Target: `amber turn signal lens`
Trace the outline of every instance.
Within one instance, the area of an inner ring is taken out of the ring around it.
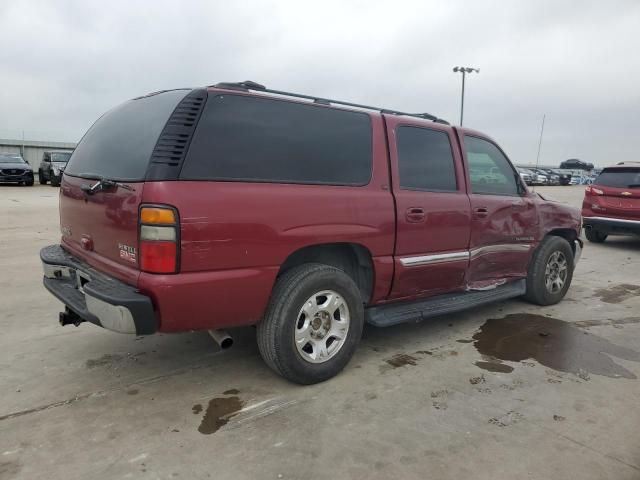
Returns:
[[[156,224],[171,225],[176,223],[176,218],[173,210],[164,208],[152,207],[143,207],[140,212],[140,222],[143,224]]]

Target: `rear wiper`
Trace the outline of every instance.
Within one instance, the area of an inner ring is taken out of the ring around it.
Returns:
[[[110,179],[104,178],[100,178],[95,184],[91,185],[83,184],[80,189],[89,195],[92,195],[97,192],[111,189],[117,186],[126,190],[133,191],[134,189],[130,186]]]

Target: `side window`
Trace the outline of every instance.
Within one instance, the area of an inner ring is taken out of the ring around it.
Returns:
[[[456,175],[449,135],[445,132],[416,127],[402,126],[396,129],[399,170],[399,180],[401,189],[436,191],[457,191]]]
[[[517,175],[507,159],[497,147],[491,142],[476,137],[465,135],[465,144],[469,169],[472,191],[476,194],[505,195],[519,195],[521,191],[520,186],[516,177]]]
[[[344,185],[364,185],[369,182],[372,172],[372,129],[369,114],[288,101],[236,95],[214,95],[209,96],[189,149],[180,177],[187,180],[211,180],[257,182]]]
[[[45,162],[49,162],[50,160],[50,155],[49,153],[45,153],[44,156],[43,161]]]

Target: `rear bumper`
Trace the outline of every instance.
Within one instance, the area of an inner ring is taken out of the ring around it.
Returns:
[[[103,273],[99,272],[66,251],[59,245],[52,245],[42,249],[40,255],[44,272],[43,285],[70,310],[83,320],[116,332],[142,335],[156,332],[158,323],[151,299],[139,293],[137,289]]]
[[[607,234],[633,234],[640,235],[640,220],[631,220],[606,217],[583,217],[583,225],[585,229],[593,228]]]

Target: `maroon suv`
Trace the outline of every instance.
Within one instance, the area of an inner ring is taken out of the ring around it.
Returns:
[[[640,235],[640,162],[621,162],[617,165],[605,168],[595,180],[593,184],[586,187],[582,210],[586,238],[592,242],[603,243],[609,235]]]
[[[60,193],[61,244],[43,248],[44,286],[67,306],[59,318],[62,324],[89,322],[119,332],[138,334],[208,329],[218,339],[222,328],[256,325],[260,352],[271,368],[294,382],[313,383],[332,377],[346,365],[359,342],[364,322],[383,327],[461,310],[493,301],[522,296],[539,305],[555,304],[565,296],[581,249],[579,212],[529,192],[505,154],[492,139],[476,131],[455,127],[429,114],[413,114],[271,90],[250,81],[204,88],[161,91],[131,100],[103,115],[88,131],[75,150],[64,173]]]

